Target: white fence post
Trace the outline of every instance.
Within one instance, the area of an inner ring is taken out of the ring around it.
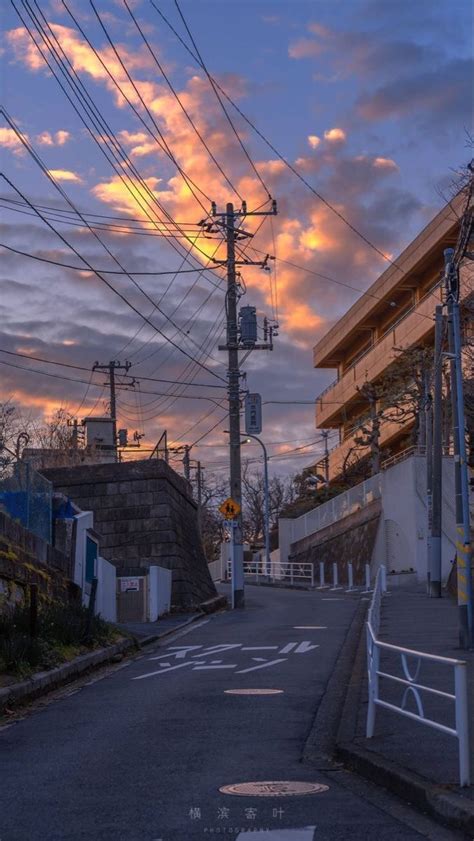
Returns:
[[[370,565],[366,563],[365,568],[365,588],[366,588],[364,592],[368,593],[371,592],[371,588],[370,583],[371,585],[370,576]]]
[[[367,627],[367,645],[368,667],[368,673],[369,691],[366,733],[366,738],[373,738],[375,727],[376,703],[378,699],[379,679],[378,675],[380,656],[380,652],[378,647],[372,638],[369,627]]]
[[[458,734],[459,756],[459,766],[460,786],[470,786],[470,751],[469,734],[468,711],[467,677],[466,672],[466,664],[455,665],[455,714],[456,730]]]
[[[349,592],[353,590],[354,589],[353,584],[353,566],[351,562],[348,562],[347,568],[348,572],[348,588],[347,592]]]
[[[338,581],[338,570],[337,563],[333,563],[333,585],[331,589],[332,591],[341,589],[343,588],[339,586]]]
[[[326,588],[325,581],[325,573],[324,562],[320,561],[319,564],[319,571],[320,575],[319,579],[320,581],[320,585],[317,589],[324,589]]]

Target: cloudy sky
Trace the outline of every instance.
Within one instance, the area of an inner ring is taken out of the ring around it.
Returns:
[[[165,428],[174,445],[199,441],[192,453],[211,470],[225,472],[225,355],[216,347],[224,338],[224,281],[210,259],[224,257],[219,234],[207,234],[196,224],[208,216],[211,202],[269,208],[268,194],[278,200],[277,218],[248,217],[245,228],[256,235],[238,245],[252,261],[270,253],[271,273],[256,267],[242,268],[243,304],[257,306],[260,325],[265,315],[281,325],[273,353],[254,351],[244,363],[249,391],[260,391],[264,404],[264,438],[269,444],[273,471],[284,473],[305,466],[322,450],[311,401],[332,379],[331,373],[312,369],[312,346],[388,265],[381,253],[394,258],[442,205],[454,170],[471,156],[465,140],[471,121],[471,5],[469,0],[244,0],[238,5],[212,0],[113,0],[5,0],[2,4],[1,101],[1,242],[12,250],[1,249],[1,349],[78,366],[69,368],[0,353],[2,394],[26,412],[47,417],[61,405],[81,417],[107,410],[102,375],[89,373],[94,361],[130,360],[135,390],[119,390],[119,424],[144,434],[143,446],[152,446]],[[166,22],[171,25],[195,55],[197,48],[209,72],[260,132],[328,204],[302,182],[224,98],[227,116],[206,76]],[[251,458],[259,453],[250,446],[243,452]],[[103,269],[100,278],[87,268]],[[358,237],[341,216],[363,235]]]

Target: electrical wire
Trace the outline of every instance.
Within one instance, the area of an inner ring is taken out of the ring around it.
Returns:
[[[137,19],[129,5],[127,0],[122,0],[125,6],[153,60],[158,68],[172,94],[178,103],[182,111],[211,159],[231,189],[238,197],[242,201],[242,197],[212,152],[204,138],[187,110],[183,104],[163,66],[158,59]]]
[[[199,268],[159,271],[146,271],[148,272],[129,270],[109,270],[101,268],[95,268],[91,271],[103,273],[101,274],[144,276],[160,276],[184,274],[200,272],[205,271]],[[63,268],[71,269],[83,272],[89,270],[79,266],[75,266],[38,256],[31,253],[22,251],[4,243],[0,243],[0,247],[18,255]],[[221,267],[209,266],[204,270],[210,270],[215,271]]]
[[[171,339],[159,328],[151,322],[149,318],[145,315],[104,277],[92,267],[92,265],[78,252],[76,248],[67,241],[54,227],[50,222],[42,217],[41,213],[37,210],[38,215],[45,223],[64,243],[68,247],[85,263],[88,269],[92,272],[116,295],[131,309],[147,323],[168,342],[176,347],[183,354],[193,361],[198,361],[181,346],[177,344]],[[4,173],[0,174],[9,185],[13,189],[26,201],[26,198]],[[219,379],[223,380],[223,378],[211,369],[199,362],[196,363],[207,372]],[[48,173],[48,176],[54,185],[58,187],[55,181]],[[131,276],[130,279],[137,285]],[[119,266],[119,261],[114,258]],[[165,317],[167,316],[160,310]],[[176,327],[175,323],[171,322]]]
[[[278,150],[247,116],[219,84],[209,73],[203,62],[192,37],[188,31],[196,52],[190,48],[158,7],[153,0],[149,1],[164,22],[177,38],[188,53],[202,69],[212,83],[250,127],[293,174],[334,214],[356,235],[387,262],[402,271],[400,267],[383,252],[339,211],[336,207],[311,185],[301,173]]]

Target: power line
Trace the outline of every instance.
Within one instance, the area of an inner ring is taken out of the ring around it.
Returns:
[[[39,370],[0,359],[0,364],[17,369],[22,370],[41,376],[46,376],[52,378],[84,385],[89,385],[89,380],[73,378],[67,376]],[[178,399],[205,400],[216,403],[215,398],[199,395],[187,395],[183,394]],[[166,393],[147,391],[142,391],[143,394],[162,396],[167,396]],[[131,387],[124,387],[117,385],[117,390],[128,391],[132,391]],[[96,383],[91,383],[89,387],[103,388],[102,384]]]
[[[237,112],[281,161],[311,192],[355,234],[386,261],[401,271],[400,267],[385,254],[359,230],[319,192],[315,189],[297,169],[278,150],[245,114],[235,102],[209,73],[202,60],[195,43],[186,25],[186,28],[197,53],[192,51],[153,0],[149,1],[165,23],[178,39],[188,53],[203,70],[211,82],[234,108]]]
[[[212,152],[195,123],[193,119],[183,104],[181,99],[177,93],[163,67],[157,58],[156,53],[152,48],[142,28],[126,0],[123,0],[125,6],[148,50],[170,90],[193,129],[199,139],[203,145],[209,156],[231,189],[239,198],[242,202],[242,197],[225,172]]]
[[[14,0],[10,0],[39,53],[71,105],[93,140],[107,159],[134,201],[153,223],[148,209],[143,206],[141,199],[145,200],[150,207],[150,202],[158,207],[167,219],[174,225],[174,221],[158,200],[116,137],[68,58],[47,20],[42,16],[65,61],[62,60],[56,48],[33,12],[28,9],[31,20],[35,23],[39,35],[78,101],[87,116],[86,119],[67,91],[53,67],[38,43],[28,25],[16,7]],[[140,196],[138,189],[130,177],[127,167],[137,180],[145,195]],[[180,253],[178,247],[179,241],[171,245]],[[109,139],[108,145],[102,142],[101,137]],[[88,120],[92,122],[95,131],[91,130]],[[25,0],[21,1],[26,10]],[[160,219],[161,224],[167,225]],[[131,188],[127,180],[131,181]],[[196,249],[204,254],[200,248]]]
[[[235,136],[244,154],[267,195],[271,200],[271,195],[265,183],[257,169],[250,155],[238,133],[230,116],[219,93],[218,87],[209,73],[200,53],[196,43],[181,10],[177,0],[175,0],[176,7],[190,39],[199,58],[199,62],[206,75],[218,101]]]
[[[0,353],[35,361],[47,364],[51,364],[76,370],[89,372],[91,369],[87,367],[61,361],[48,359],[34,355],[26,354],[19,352],[14,352],[0,347]],[[180,380],[173,380],[144,376],[140,376],[141,381],[176,384],[206,388],[211,388],[226,389],[225,385],[198,383],[190,382],[184,383]]]
[[[129,270],[108,270],[101,268],[94,268],[92,271],[104,274],[121,275],[130,276],[128,275],[141,276],[164,276],[172,274],[183,274],[201,272],[204,270],[199,268],[159,271],[146,271],[148,272]],[[31,253],[22,251],[4,243],[0,243],[0,247],[21,256],[63,268],[71,269],[83,272],[89,270],[82,267],[75,266],[35,255]],[[208,266],[205,271],[211,270],[215,271],[220,269],[220,266]]]
[[[82,259],[88,268],[92,272],[116,295],[131,309],[141,318],[147,323],[168,342],[176,347],[183,354],[195,362],[202,368],[215,377],[224,381],[224,378],[201,363],[196,360],[190,353],[167,336],[161,329],[157,327],[131,302],[104,277],[92,267],[92,265],[78,252],[74,246],[70,244],[38,210],[36,210],[38,215],[45,223],[64,243],[68,247],[74,252],[79,259]],[[5,174],[1,173],[0,174],[13,189],[26,201],[28,200]],[[48,173],[48,176],[54,185],[58,187],[55,181]],[[131,276],[131,280],[138,286]],[[153,306],[154,302],[150,299]],[[121,264],[116,260],[118,265]],[[178,326],[172,322],[176,327]]]

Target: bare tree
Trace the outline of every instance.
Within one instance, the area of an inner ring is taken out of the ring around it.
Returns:
[[[264,513],[265,499],[264,476],[261,471],[251,471],[248,465],[244,465],[242,476],[243,520],[243,530],[245,540],[252,544],[262,542],[264,534]],[[274,476],[269,480],[269,500],[270,530],[275,529],[282,509],[286,505],[295,498],[295,488],[293,478]]]

